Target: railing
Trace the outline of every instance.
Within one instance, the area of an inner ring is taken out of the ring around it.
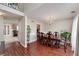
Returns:
[[[0,3],[1,4],[8,7],[18,10],[19,10],[19,8],[18,3]]]

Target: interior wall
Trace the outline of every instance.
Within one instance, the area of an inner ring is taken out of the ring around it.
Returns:
[[[40,31],[42,32],[46,32],[46,28],[44,27],[46,27],[45,23],[39,20],[35,19],[28,18],[27,22],[28,26],[29,24],[31,29],[30,38],[30,42],[33,42],[37,40],[36,32],[37,26],[38,23],[40,26]]]
[[[3,23],[3,16],[0,16],[0,42],[3,41],[4,41],[3,30],[4,30]]]
[[[78,24],[77,29],[77,38],[76,49],[76,56],[79,56],[79,15],[78,17],[78,22],[77,26]]]
[[[3,16],[0,15],[0,55],[2,55],[6,52],[4,52],[5,48],[5,42],[3,34],[4,29],[3,24],[3,18],[4,20]]]
[[[76,47],[77,52],[77,56],[79,56],[79,15],[78,18],[78,27],[77,25],[78,29],[77,31],[78,35],[77,33],[78,38],[76,39],[78,39],[77,44],[77,49]]]
[[[47,32],[50,31],[52,31],[52,33],[56,31],[60,33],[61,31],[65,31],[72,32],[72,27],[73,19],[62,19],[64,20],[59,20],[53,21],[53,23],[52,24],[47,26],[47,30],[48,28]]]
[[[18,24],[19,19],[17,18],[4,18],[4,24]]]

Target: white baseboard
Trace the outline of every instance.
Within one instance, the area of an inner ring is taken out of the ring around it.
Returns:
[[[20,42],[21,45],[25,48],[26,48],[26,46]]]
[[[33,40],[30,40],[29,43],[31,43],[37,41],[37,39]]]
[[[20,42],[21,45],[25,48],[27,48],[27,45],[25,45]],[[34,42],[38,40],[30,40],[29,43],[33,43]],[[27,44],[26,42],[25,44]]]

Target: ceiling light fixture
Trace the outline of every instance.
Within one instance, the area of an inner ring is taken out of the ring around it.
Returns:
[[[71,11],[71,13],[76,13],[76,11]]]

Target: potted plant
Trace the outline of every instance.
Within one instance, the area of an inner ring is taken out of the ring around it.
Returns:
[[[31,40],[30,39],[30,34],[31,30],[30,25],[27,25],[27,41]]]
[[[70,40],[71,36],[71,33],[69,32],[62,32],[61,35],[61,37],[65,40],[66,44],[68,40],[69,41],[71,45],[71,38]]]
[[[70,32],[62,32],[61,35],[62,38],[64,38],[64,50],[66,54],[67,44],[68,39],[70,41],[71,34]],[[71,43],[71,42],[68,44],[70,45]]]

